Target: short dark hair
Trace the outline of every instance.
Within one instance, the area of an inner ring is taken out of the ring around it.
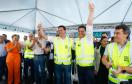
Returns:
[[[103,39],[107,38],[108,39],[107,37],[106,37],[101,37],[100,43]]]
[[[107,32],[103,32],[102,35],[105,34],[107,35]]]
[[[115,36],[111,37],[111,41],[114,41],[114,37]]]
[[[57,27],[59,28],[57,29],[62,28],[65,30],[66,30],[66,27],[63,25],[61,25]]]
[[[20,39],[20,35],[16,35],[18,36],[18,39]]]
[[[7,35],[5,34],[1,34],[3,35],[7,37]]]
[[[116,30],[121,29],[122,29],[124,34],[128,34],[127,38],[128,40],[131,33],[131,30],[130,29],[127,25],[123,24],[121,24],[115,27]]]
[[[84,25],[80,25],[78,28],[78,31],[81,27],[82,28],[86,31],[86,27]]]
[[[18,35],[17,34],[14,34],[13,33],[12,38],[16,36],[18,37]]]

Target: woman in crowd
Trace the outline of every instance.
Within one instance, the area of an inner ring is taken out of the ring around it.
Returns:
[[[12,41],[8,43],[5,47],[8,54],[7,55],[6,62],[8,69],[8,84],[20,84],[20,68],[21,60],[19,52],[20,52],[21,48],[21,46],[19,42],[18,41],[19,38],[18,35],[14,34],[12,37]]]
[[[97,75],[96,83],[99,84],[108,84],[108,71],[104,65],[103,65],[101,60],[104,53],[106,47],[108,43],[108,38],[106,37],[102,37],[100,41],[101,45],[97,48],[96,46],[95,51],[95,69],[97,73],[96,75]]]

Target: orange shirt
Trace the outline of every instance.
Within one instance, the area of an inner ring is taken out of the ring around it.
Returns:
[[[8,56],[13,56],[16,55],[14,56],[19,55],[20,50],[21,46],[20,43],[17,43],[16,47],[12,50],[10,51],[8,51]],[[10,43],[7,43],[5,47],[6,49],[6,50],[10,48],[13,48],[14,46],[12,42],[8,42]]]

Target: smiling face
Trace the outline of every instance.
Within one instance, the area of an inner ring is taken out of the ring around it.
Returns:
[[[125,34],[123,31],[123,29],[116,29],[115,32],[114,37],[117,43],[118,41],[118,43],[122,42],[122,41],[127,39],[128,34]]]
[[[86,32],[84,28],[79,28],[78,31],[79,38],[83,38],[85,36]]]
[[[114,41],[115,41],[120,44],[123,45],[129,38],[130,33],[131,35],[131,30],[130,29],[127,25],[123,24],[121,24],[115,27],[114,37]]]
[[[103,38],[100,43],[101,43],[101,46],[106,47],[106,46],[108,43],[108,38]]]
[[[66,34],[66,30],[62,27],[59,27],[58,29],[58,33],[60,37],[62,37]]]
[[[27,39],[27,36],[24,36],[24,41],[28,40]]]
[[[33,38],[33,34],[31,32],[28,37],[29,37],[29,40],[32,40]]]
[[[12,38],[12,39],[13,42],[17,42],[18,40],[18,36],[17,35],[13,35]]]

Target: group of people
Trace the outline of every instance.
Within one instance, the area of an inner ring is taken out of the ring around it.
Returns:
[[[2,79],[2,76],[5,70],[7,73],[5,77],[7,76],[7,83],[10,84],[21,84],[22,82],[21,78],[22,76],[21,71],[23,67],[24,75],[24,83],[27,84],[54,84],[52,83],[59,84],[72,84],[72,78],[71,73],[72,75],[73,60],[72,62],[73,56],[73,51],[75,51],[75,57],[74,57],[77,69],[78,81],[79,84],[132,84],[131,82],[132,78],[132,44],[129,38],[131,32],[127,25],[121,24],[115,27],[115,34],[113,38],[111,43],[108,43],[108,37],[106,34],[102,35],[99,46],[94,46],[93,33],[93,23],[94,9],[95,9],[94,5],[92,1],[90,1],[89,6],[89,14],[86,27],[82,25],[78,27],[78,38],[74,39],[67,36],[66,33],[66,27],[62,25],[61,24],[58,28],[58,34],[55,38],[51,38],[44,33],[42,24],[38,24],[37,35],[37,37],[34,36],[34,34],[30,33],[28,37],[24,37],[25,40],[23,46],[20,42],[19,39],[19,35],[14,34],[12,37],[12,41],[6,40],[8,39],[3,39],[5,35],[1,36],[0,37],[0,79]],[[24,67],[22,66],[22,62],[24,62]],[[47,78],[49,78],[48,81],[47,83]]]

